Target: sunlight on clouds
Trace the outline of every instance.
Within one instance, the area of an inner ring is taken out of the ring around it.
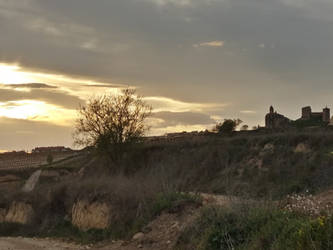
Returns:
[[[0,103],[0,117],[12,118],[17,119],[24,119],[29,120],[50,122],[56,124],[65,126],[73,124],[73,117],[75,117],[75,111],[63,109],[54,105],[48,104],[44,102],[32,100],[24,100],[20,101],[15,101]]]
[[[30,100],[24,100],[20,101],[15,101],[4,103],[0,103],[0,116],[9,118],[22,119],[29,119],[36,116],[42,114],[40,113],[44,113],[43,106],[44,103],[42,102]]]
[[[184,102],[164,97],[145,97],[144,99],[154,107],[154,112],[161,112],[165,111],[176,112],[203,112],[208,110],[210,111],[223,109],[221,108],[228,106],[228,104],[214,103],[194,103]]]
[[[1,64],[0,62],[0,83],[7,84],[12,84],[27,83],[31,82],[35,80],[29,73],[23,72],[20,71],[20,67],[16,65]]]
[[[17,84],[37,82],[41,82],[58,86],[60,90],[61,89],[67,91],[72,94],[79,96],[84,99],[90,97],[92,92],[97,93],[99,92],[104,93],[106,88],[110,92],[117,93],[120,91],[117,89],[124,87],[123,85],[119,84],[115,84],[109,83],[99,82],[89,79],[85,79],[76,77],[72,77],[58,74],[54,74],[35,72],[30,71],[23,68],[18,64],[10,64],[0,63],[0,83],[7,84]]]
[[[192,46],[196,48],[201,47],[223,47],[225,42],[223,41],[213,41],[209,42],[204,42],[197,44],[195,44]]]
[[[240,113],[245,114],[256,114],[256,111],[250,110],[243,110],[241,111],[240,112]]]
[[[118,94],[125,85],[99,82],[87,79],[81,79],[63,75],[35,72],[26,69],[18,65],[0,64],[0,84],[3,83],[2,88],[8,89],[9,88],[18,91],[32,91],[32,85],[45,87],[39,90],[46,93],[55,93],[60,92],[79,97],[81,99],[86,100],[91,97],[109,93],[114,94]],[[64,108],[50,102],[42,100],[38,101],[28,97],[26,100],[20,100],[0,102],[0,117],[46,122],[61,126],[72,127],[76,117],[76,110],[69,108]],[[218,120],[222,117],[214,116],[215,111],[220,111],[230,104],[226,103],[199,103],[187,102],[159,96],[151,96],[143,99],[153,106],[153,112],[169,112],[180,113],[184,112],[208,114],[214,120]],[[196,130],[201,131],[206,129],[213,125],[199,124],[194,123],[186,125],[186,122],[182,125],[175,124],[174,126],[167,124],[168,120],[161,119],[157,117],[153,117],[148,121],[152,128],[150,135],[159,135],[173,132],[192,131]],[[224,45],[216,41],[201,46],[219,46]],[[12,84],[17,84],[18,86],[13,88]],[[179,119],[179,114],[175,119]],[[202,122],[199,118],[198,123]],[[47,88],[44,86],[52,86]]]

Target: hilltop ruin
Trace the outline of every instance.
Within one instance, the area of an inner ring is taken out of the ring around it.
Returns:
[[[327,126],[331,124],[330,108],[325,107],[322,112],[312,112],[311,106],[307,106],[302,108],[302,117],[296,120],[292,120],[288,118],[283,115],[278,113],[274,109],[271,105],[269,112],[265,117],[265,127],[269,129],[283,129],[295,126],[298,127],[322,126]]]

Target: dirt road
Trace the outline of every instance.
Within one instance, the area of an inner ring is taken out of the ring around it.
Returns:
[[[18,237],[16,238],[0,238],[0,250],[79,250],[88,249],[88,248],[80,246],[70,243],[66,243],[49,239],[45,239],[25,238]]]

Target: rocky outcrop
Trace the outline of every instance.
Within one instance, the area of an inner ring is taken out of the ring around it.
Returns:
[[[8,212],[5,217],[5,222],[14,223],[25,224],[29,224],[33,221],[34,213],[33,209],[31,205],[23,202],[13,202],[10,207],[9,206]]]
[[[82,231],[86,231],[90,229],[105,229],[110,226],[111,218],[111,205],[107,203],[103,202],[92,202],[92,203],[85,201],[78,201],[73,205],[72,212],[72,224],[77,227]]]
[[[42,172],[43,171],[39,170],[35,172],[34,172],[27,181],[22,189],[23,192],[29,192],[33,191],[39,180],[40,176]]]

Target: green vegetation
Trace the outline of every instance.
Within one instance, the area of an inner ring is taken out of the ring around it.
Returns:
[[[53,163],[53,158],[52,154],[48,154],[47,157],[47,162],[49,165]]]
[[[314,249],[321,250],[333,248],[333,217],[322,217],[312,218],[308,216],[276,209],[272,209],[259,207],[255,208],[250,208],[246,206],[227,210],[222,208],[212,207],[203,209],[202,213],[195,223],[188,228],[179,239],[177,249],[196,249],[215,250],[222,249],[249,250],[262,249],[281,250],[279,249],[292,250],[298,249],[307,250]]]

